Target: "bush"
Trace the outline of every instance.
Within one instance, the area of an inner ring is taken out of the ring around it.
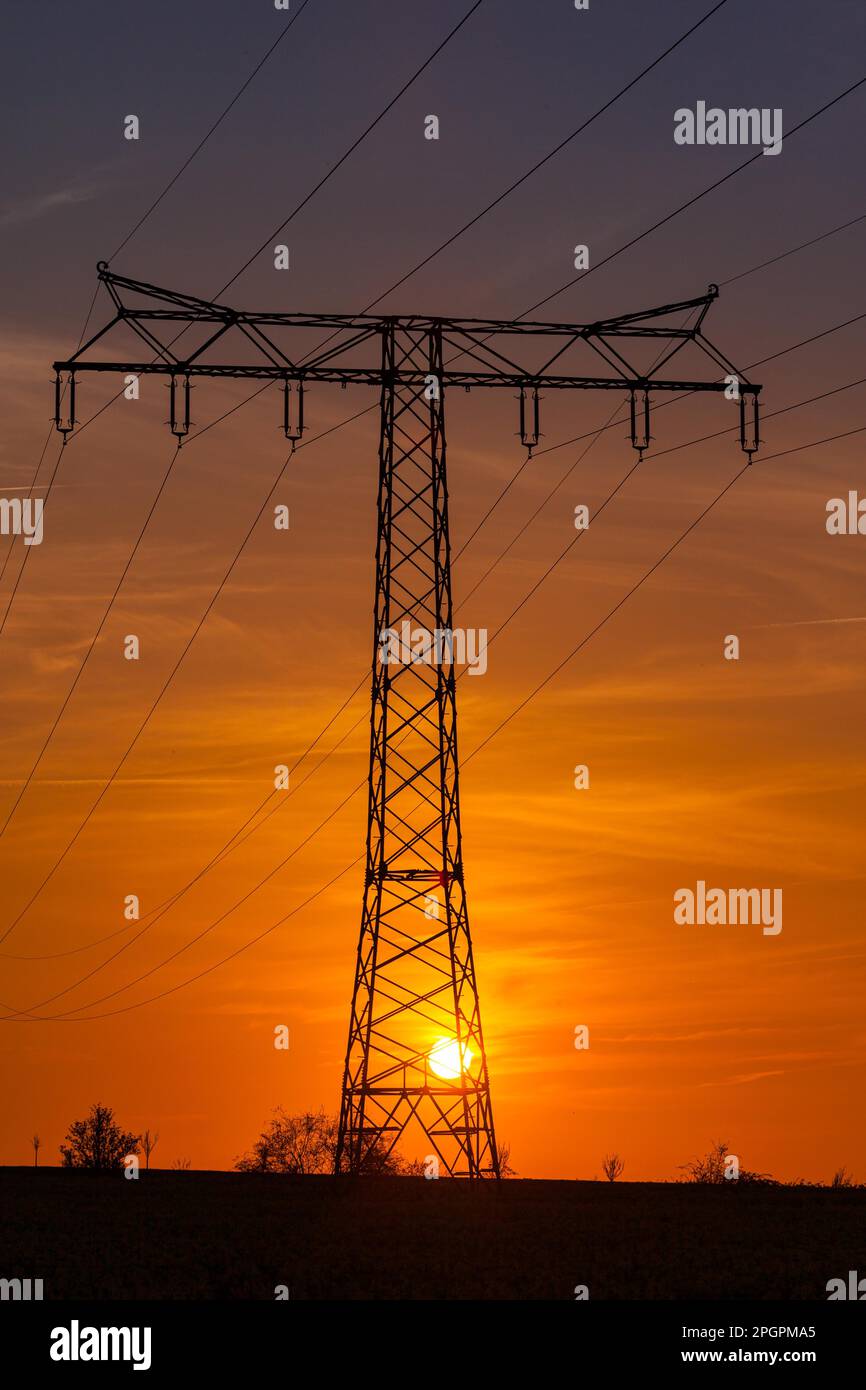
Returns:
[[[67,1133],[66,1143],[61,1145],[62,1166],[69,1168],[80,1168],[116,1170],[123,1168],[125,1156],[139,1152],[140,1137],[123,1131],[115,1121],[113,1109],[96,1103],[86,1118],[73,1122]]]
[[[251,1151],[236,1161],[235,1168],[248,1172],[275,1172],[298,1175],[334,1173],[338,1133],[338,1119],[322,1111],[287,1116],[279,1106],[253,1146]],[[364,1172],[382,1175],[423,1174],[423,1165],[408,1164],[394,1152],[388,1152],[380,1140],[372,1139],[365,1154]]]
[[[680,1166],[687,1175],[685,1180],[694,1183],[718,1185],[726,1184],[731,1186],[745,1184],[776,1185],[776,1180],[769,1175],[754,1172],[741,1168],[736,1178],[726,1176],[727,1168],[727,1160],[730,1156],[729,1145],[719,1140],[705,1155]]]

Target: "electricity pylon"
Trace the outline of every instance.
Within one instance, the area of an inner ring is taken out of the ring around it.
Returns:
[[[500,1174],[466,900],[460,819],[457,733],[445,437],[446,387],[510,389],[518,393],[520,442],[530,451],[538,443],[540,390],[614,390],[629,397],[631,445],[641,453],[648,447],[652,392],[717,392],[739,402],[740,445],[750,458],[758,446],[758,385],[750,382],[703,336],[702,325],[716,293],[586,325],[410,316],[246,312],[115,275],[101,262],[98,273],[115,306],[115,316],[68,360],[55,365],[55,422],[65,439],[74,427],[76,373],[87,371],[168,377],[171,429],[180,444],[190,429],[190,381],[196,377],[272,380],[282,386],[284,434],[293,442],[302,436],[306,382],[375,385],[381,394],[368,816],[363,904],[343,1082],[336,1171],[356,1174],[375,1170],[413,1119],[418,1122],[446,1173],[471,1179]],[[155,354],[150,361],[92,360],[93,345],[118,326],[131,330]],[[723,371],[723,379],[675,379],[658,374],[683,350],[697,351]],[[214,354],[229,339],[243,346],[246,360],[223,364]],[[304,354],[297,350],[300,329],[326,330],[328,336]],[[605,363],[607,376],[577,372],[580,355]],[[634,362],[643,342],[654,353],[652,368]],[[174,345],[196,328],[200,341],[181,352]],[[681,315],[693,316],[691,327],[670,324]]]

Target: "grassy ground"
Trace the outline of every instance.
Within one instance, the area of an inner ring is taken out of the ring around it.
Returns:
[[[592,1299],[665,1299],[698,1298],[826,1299],[826,1281],[855,1269],[866,1275],[866,1191],[512,1180],[471,1190],[457,1182],[385,1178],[360,1182],[209,1172],[149,1172],[133,1182],[115,1174],[0,1168],[0,1277],[43,1277],[45,1299],[136,1298],[273,1299],[275,1286],[288,1285],[292,1299],[534,1299],[573,1299],[575,1285],[586,1284]]]

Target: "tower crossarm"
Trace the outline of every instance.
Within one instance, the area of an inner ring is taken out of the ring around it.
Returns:
[[[703,334],[703,322],[719,291],[712,284],[705,295],[584,324],[514,320],[407,315],[260,312],[241,310],[114,274],[101,262],[99,277],[109,292],[115,311],[109,321],[70,357],[54,362],[55,372],[74,376],[82,372],[337,383],[381,386],[385,377],[380,343],[385,334],[434,335],[444,343],[438,385],[490,389],[725,392],[735,376],[740,393],[755,398],[761,390]],[[430,378],[410,355],[390,363],[389,378],[404,386],[424,385]],[[141,340],[153,356],[93,355],[97,345],[115,347],[118,332],[124,330]],[[674,376],[660,369],[688,349],[708,374],[680,370]],[[324,341],[310,345],[305,329],[328,333]],[[653,368],[640,357],[651,351]],[[599,358],[610,370],[598,373]]]

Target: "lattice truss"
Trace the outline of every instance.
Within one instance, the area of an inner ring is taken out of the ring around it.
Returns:
[[[472,1176],[498,1173],[486,1060],[465,895],[460,824],[454,665],[444,639],[441,650],[447,660],[424,662],[396,660],[383,637],[410,632],[449,634],[452,626],[443,396],[435,387],[442,372],[442,335],[409,330],[384,335],[374,639],[380,649],[374,658],[369,813],[364,898],[341,1115],[342,1160],[350,1171],[363,1167],[369,1145],[391,1147],[414,1115],[448,1173]],[[426,387],[388,384],[408,371],[429,382]]]

